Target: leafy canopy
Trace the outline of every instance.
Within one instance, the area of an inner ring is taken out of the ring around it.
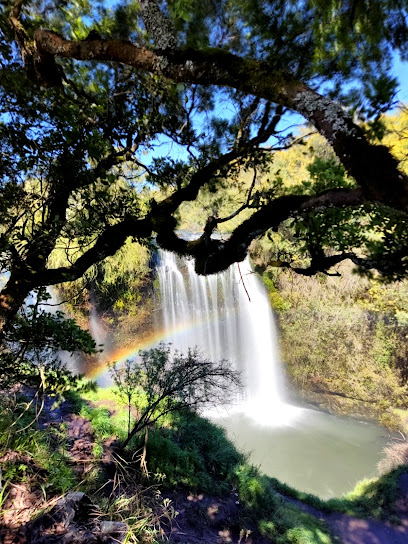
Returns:
[[[105,259],[113,256],[130,238],[147,247],[155,236],[160,246],[195,258],[199,273],[216,272],[243,258],[252,240],[268,232],[280,234],[298,242],[298,248],[306,258],[305,268],[276,256],[273,262],[309,274],[327,270],[347,257],[362,269],[377,270],[392,280],[407,273],[405,199],[407,187],[405,174],[384,146],[372,145],[388,131],[381,114],[392,106],[397,86],[391,67],[394,54],[406,57],[407,2],[353,2],[225,0],[214,3],[190,1],[123,0],[111,4],[98,0],[67,0],[57,3],[19,0],[1,7],[0,86],[1,215],[0,226],[0,267],[11,276],[1,294],[6,303],[0,309],[0,326],[7,328],[32,288],[77,280]],[[287,185],[277,165],[288,148],[305,145],[307,133],[317,131],[325,136],[335,153],[319,154],[304,178],[294,161]],[[202,197],[208,212],[199,241],[185,241],[177,234],[181,210]],[[310,122],[305,133],[288,127],[299,122],[295,110]],[[216,228],[234,231],[228,242],[211,236]]]

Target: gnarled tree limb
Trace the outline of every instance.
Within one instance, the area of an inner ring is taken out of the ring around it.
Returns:
[[[112,40],[70,41],[48,30],[40,29],[35,32],[35,45],[40,54],[84,60],[94,60],[120,62],[142,70],[160,74],[177,82],[182,82],[232,87],[248,94],[262,98],[299,112],[329,141],[340,160],[350,175],[354,177],[363,190],[367,199],[380,202],[399,210],[408,211],[408,177],[398,169],[398,163],[386,147],[372,145],[366,139],[362,131],[353,121],[347,112],[337,103],[321,95],[304,83],[267,62],[243,58],[220,49],[208,49],[203,51],[176,49],[153,51],[129,43]]]

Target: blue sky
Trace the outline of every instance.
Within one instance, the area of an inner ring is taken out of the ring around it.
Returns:
[[[394,62],[393,71],[396,76],[400,82],[400,88],[398,94],[398,100],[406,104],[408,103],[408,62],[401,62],[397,54],[394,58]]]

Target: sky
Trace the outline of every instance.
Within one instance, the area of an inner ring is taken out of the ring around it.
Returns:
[[[400,82],[399,92],[397,97],[399,101],[403,103],[408,104],[408,62],[402,62],[396,54],[394,58],[393,68],[393,72]]]

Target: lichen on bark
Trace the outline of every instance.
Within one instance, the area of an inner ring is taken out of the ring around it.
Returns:
[[[334,101],[317,94],[310,90],[303,90],[298,92],[294,100],[297,107],[297,111],[303,115],[308,119],[320,113],[324,115],[324,122],[327,127],[324,134],[328,140],[332,143],[335,138],[340,135],[347,136],[354,136],[356,132],[351,119],[343,108]]]
[[[142,12],[143,21],[147,31],[153,38],[157,49],[172,49],[177,47],[177,42],[175,34],[175,30],[171,20],[162,12],[156,0],[141,0],[140,5]]]

